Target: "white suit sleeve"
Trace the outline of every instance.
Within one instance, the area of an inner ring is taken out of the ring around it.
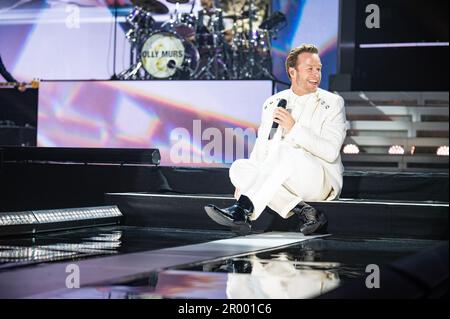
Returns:
[[[262,113],[260,127],[259,125],[257,136],[253,150],[250,154],[249,159],[255,161],[259,162],[263,161],[263,155],[267,146],[267,136],[268,136],[271,124],[267,119],[267,109],[269,101],[268,99],[264,104]]]
[[[320,131],[320,135],[316,134],[313,130],[298,123],[293,126],[291,130],[286,136],[287,141],[303,148],[314,155],[332,164],[339,156],[346,134],[346,119],[343,99],[339,96],[336,107],[331,108],[330,113],[325,120]]]

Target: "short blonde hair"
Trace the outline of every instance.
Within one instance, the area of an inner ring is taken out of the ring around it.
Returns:
[[[298,56],[303,53],[306,53],[319,54],[319,50],[318,49],[315,45],[311,44],[302,44],[302,45],[291,50],[288,55],[285,63],[287,75],[288,75],[289,79],[291,79],[291,77],[289,73],[289,68],[296,68],[297,64]]]

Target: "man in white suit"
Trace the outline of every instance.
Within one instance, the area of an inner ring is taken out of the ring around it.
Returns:
[[[208,215],[217,223],[244,231],[250,229],[252,220],[256,220],[267,206],[286,219],[294,214],[299,215],[301,223],[300,231],[305,235],[323,230],[327,223],[326,216],[303,201],[333,200],[339,197],[343,183],[343,167],[340,155],[341,148],[346,135],[346,124],[344,101],[341,97],[319,88],[322,66],[317,47],[310,45],[302,45],[290,51],[286,61],[286,70],[292,82],[291,88],[278,93],[271,97],[264,103],[261,124],[258,131],[258,137],[249,159],[238,160],[233,163],[229,173],[231,181],[236,188],[235,196],[237,201],[233,206],[222,209],[209,204],[205,208]],[[280,126],[274,131],[272,123],[276,123]],[[285,104],[286,108],[278,107]]]

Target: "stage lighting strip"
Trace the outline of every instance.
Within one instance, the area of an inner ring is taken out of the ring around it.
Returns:
[[[108,207],[102,208],[98,208],[91,208],[69,209],[58,209],[52,210],[38,211],[34,212],[35,215],[39,223],[49,223],[70,221],[103,218],[107,218],[123,216],[120,212],[117,207]]]
[[[101,242],[96,241],[99,237],[90,237],[81,243],[61,243],[45,245],[39,245],[31,247],[27,247],[7,245],[0,245],[0,263],[22,262],[51,261],[63,259],[74,256],[102,255],[111,254],[116,254],[121,245],[121,233],[115,233],[111,234],[103,234]]]
[[[52,223],[82,220],[96,219],[118,217],[123,216],[116,206],[109,206],[107,207],[77,208],[78,209],[63,209],[47,210],[11,213],[10,212],[0,213],[0,226],[26,225]]]
[[[63,259],[77,255],[77,253],[68,251],[53,251],[49,250],[44,246],[29,247],[11,246],[0,246],[0,263],[22,262],[33,261],[49,261]]]
[[[35,216],[32,212],[18,212],[16,213],[0,213],[0,226],[19,225],[33,224],[37,224],[39,223]]]
[[[47,261],[63,259],[69,257],[75,256],[98,255],[115,254],[117,253],[116,249],[120,247],[120,243],[112,243],[99,245],[91,243],[87,243],[73,244],[68,243],[64,244],[42,245],[33,247],[7,246],[0,245],[0,263],[11,262],[38,261],[49,260]]]

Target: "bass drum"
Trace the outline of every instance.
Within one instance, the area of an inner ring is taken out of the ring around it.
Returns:
[[[198,67],[200,58],[199,53],[195,46],[190,42],[171,32],[156,32],[148,37],[142,46],[141,55],[141,61],[144,69],[155,79],[190,79],[195,73]]]

